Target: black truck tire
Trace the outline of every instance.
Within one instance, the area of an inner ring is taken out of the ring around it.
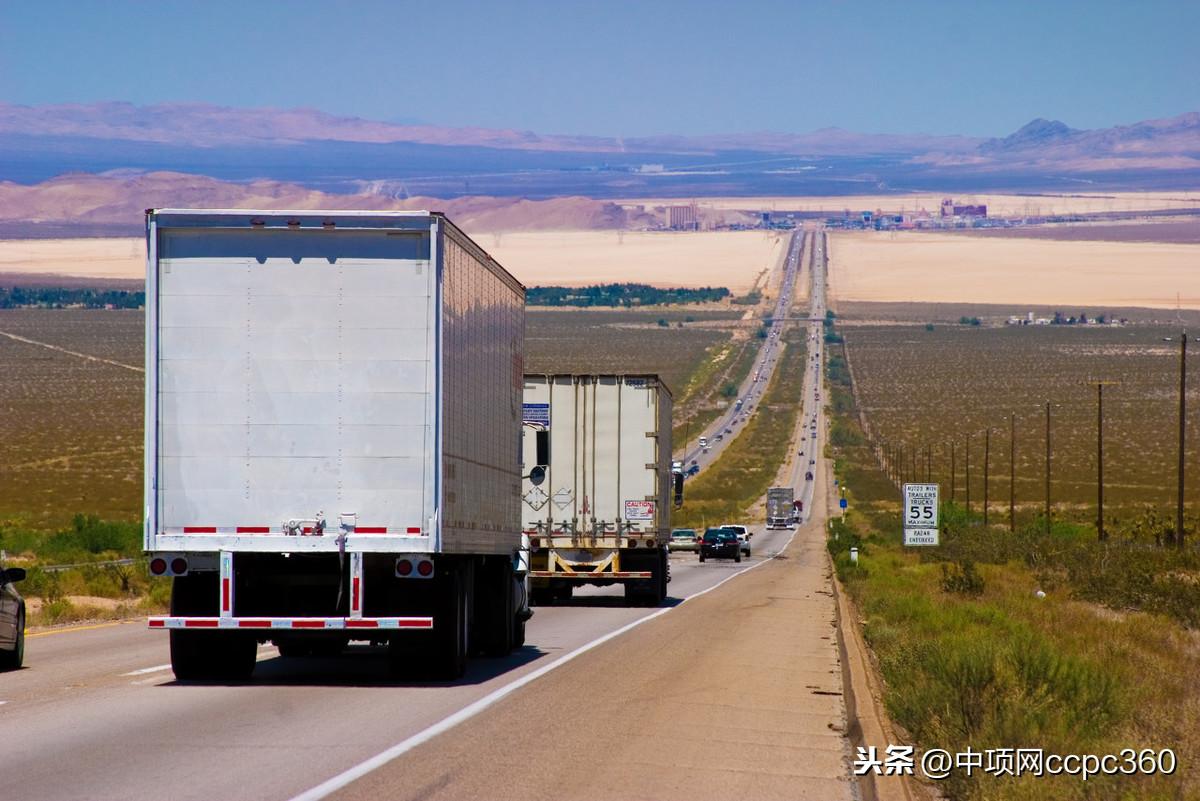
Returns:
[[[170,657],[173,672],[179,681],[245,680],[250,677],[256,665],[257,653],[257,641],[253,636],[240,632],[172,629],[169,634]],[[217,574],[205,572],[177,577],[173,580],[171,602],[171,616],[214,616],[217,612]]]
[[[436,589],[437,599],[434,615],[433,631],[425,657],[430,677],[437,680],[452,681],[461,677],[465,671],[469,639],[468,615],[466,587],[461,570],[453,569],[435,579],[442,585]]]
[[[476,571],[475,606],[475,630],[473,638],[483,655],[491,657],[506,657],[513,648],[515,606],[512,564],[507,558],[491,559]]]

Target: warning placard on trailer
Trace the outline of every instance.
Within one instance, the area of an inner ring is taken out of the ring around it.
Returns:
[[[539,424],[548,427],[550,424],[550,403],[525,403],[523,406],[523,423]]]
[[[937,529],[939,524],[938,517],[938,484],[913,484],[905,483],[903,487],[904,503],[903,524],[905,528]]]
[[[627,500],[625,503],[625,519],[629,521],[654,521],[655,501],[645,501]]]

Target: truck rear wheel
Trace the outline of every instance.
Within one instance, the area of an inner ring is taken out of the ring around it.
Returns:
[[[172,669],[177,679],[182,681],[243,680],[251,675],[256,665],[257,639],[240,632],[219,632],[172,629],[169,634],[170,653]],[[174,578],[172,586],[171,616],[211,616],[217,613],[217,577],[216,573],[200,572]]]
[[[440,680],[452,681],[461,677],[465,671],[468,646],[468,617],[466,588],[461,572],[456,569],[439,578],[442,587],[438,588],[437,606],[434,615],[432,638],[427,654],[430,677]]]
[[[170,653],[172,670],[179,681],[244,680],[250,677],[256,665],[257,651],[257,640],[240,633],[218,633],[194,631],[172,630],[170,634]]]
[[[492,657],[504,657],[512,651],[514,630],[513,622],[515,613],[513,574],[511,562],[506,559],[496,559],[476,570],[475,615],[476,624],[474,638],[482,654]]]

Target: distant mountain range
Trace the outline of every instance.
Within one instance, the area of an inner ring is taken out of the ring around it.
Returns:
[[[290,145],[318,141],[369,144],[404,143],[456,147],[472,147],[549,152],[612,153],[672,153],[698,155],[743,151],[806,156],[907,154],[970,154],[986,158],[1017,154],[1032,159],[1040,158],[1048,144],[1073,160],[1101,158],[1200,158],[1200,113],[1193,112],[1170,118],[1096,130],[1076,130],[1059,121],[1036,119],[1009,136],[990,140],[963,136],[864,134],[831,127],[807,133],[754,133],[692,136],[663,135],[628,138],[533,133],[519,130],[403,124],[338,116],[312,109],[234,108],[203,104],[163,104],[139,106],[121,101],[95,104],[28,106],[0,103],[0,136],[66,137],[204,147],[239,145]]]
[[[731,195],[839,195],[914,191],[1064,192],[1200,187],[1200,112],[1097,130],[1077,130],[1060,121],[1037,119],[1008,136],[988,139],[961,136],[866,134],[831,128],[804,133],[755,133],[699,136],[669,135],[623,138],[397,123],[338,116],[311,109],[232,108],[199,104],[136,105],[114,102],[83,105],[23,106],[0,103],[0,235],[14,224],[138,227],[141,209],[150,205],[251,205],[258,202],[399,208],[423,205],[446,209],[480,195],[472,213],[501,214],[491,230],[530,227],[616,227],[630,223],[619,207],[586,199]],[[541,200],[566,197],[567,204],[536,206],[541,222],[521,223],[518,198]]]

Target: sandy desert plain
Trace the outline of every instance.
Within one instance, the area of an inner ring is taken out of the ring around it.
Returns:
[[[618,231],[540,231],[513,233],[470,232],[477,242],[526,285],[555,285],[578,286],[601,283],[633,281],[662,286],[725,286],[736,295],[749,291],[766,272],[777,265],[787,241],[786,233],[754,231],[718,231],[690,233]],[[141,239],[132,238],[0,240],[0,274],[58,275],[95,279],[141,279],[145,272],[145,247]]]
[[[995,238],[921,232],[838,232],[830,235],[830,290],[837,301],[970,303],[1085,306],[1089,307],[1200,308],[1200,245],[1150,242],[1057,241],[1015,237]]]

